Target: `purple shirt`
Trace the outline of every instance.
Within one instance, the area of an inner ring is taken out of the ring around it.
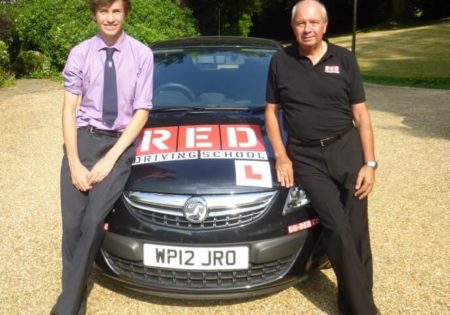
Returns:
[[[150,48],[123,32],[117,43],[113,46],[116,50],[113,56],[116,71],[118,94],[118,116],[112,127],[107,127],[102,121],[103,86],[104,78],[104,65],[106,58],[106,52],[102,49],[107,47],[99,35],[95,36],[80,43],[71,50],[63,71],[64,83],[64,89],[68,92],[82,96],[80,105],[77,112],[77,128],[90,125],[101,129],[123,131],[131,120],[135,110],[140,109],[150,110],[152,106],[153,80],[153,54]]]

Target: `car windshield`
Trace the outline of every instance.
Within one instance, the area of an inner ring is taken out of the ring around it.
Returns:
[[[249,109],[265,105],[265,93],[268,69],[271,56],[276,51],[271,49],[208,47],[200,48],[173,49],[155,50],[154,95],[153,99],[154,109],[194,108],[199,109]]]

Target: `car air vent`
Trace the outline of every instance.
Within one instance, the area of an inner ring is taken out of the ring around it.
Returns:
[[[238,194],[218,195],[204,195],[200,196],[164,194],[149,193],[143,192],[130,192],[124,193],[123,197],[124,201],[137,217],[145,221],[157,224],[176,227],[182,229],[198,230],[205,229],[222,229],[244,224],[254,221],[263,215],[270,206],[278,192],[276,191]],[[206,202],[207,208],[207,213],[204,219],[200,222],[193,222],[185,217],[184,207],[187,201],[193,197],[200,197]]]

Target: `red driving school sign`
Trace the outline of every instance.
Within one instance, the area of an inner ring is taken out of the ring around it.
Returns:
[[[134,165],[171,161],[201,159],[230,159],[234,160],[236,176],[236,185],[245,186],[272,187],[271,171],[263,141],[262,133],[259,125],[243,124],[229,124],[225,125],[213,124],[211,125],[196,125],[147,128],[142,131],[138,138]]]
[[[234,159],[267,160],[267,154],[264,145],[261,131],[258,125],[236,124],[234,125],[204,125],[176,126],[147,128],[142,131],[138,138],[138,145],[136,149],[136,158],[133,164],[143,164],[168,161],[191,159]]]

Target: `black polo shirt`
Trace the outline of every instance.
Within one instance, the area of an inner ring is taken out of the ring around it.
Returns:
[[[283,114],[284,126],[289,136],[299,139],[313,140],[326,138],[338,134],[352,124],[353,115],[351,106],[358,103],[365,102],[365,95],[362,80],[356,60],[353,54],[345,48],[328,43],[328,50],[320,61],[315,65],[305,56],[300,55],[297,42],[274,54],[272,58],[269,71],[266,95],[267,102],[281,105]]]

